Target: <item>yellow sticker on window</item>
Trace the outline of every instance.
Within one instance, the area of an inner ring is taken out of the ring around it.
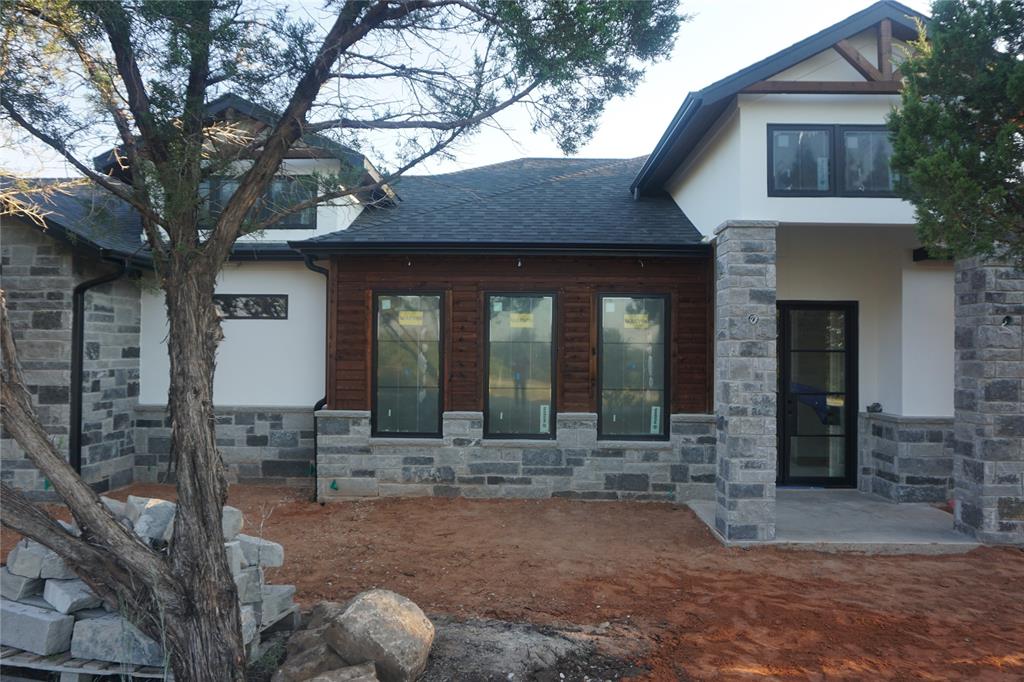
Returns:
[[[637,314],[624,314],[624,327],[627,329],[647,329],[649,326],[649,317],[647,313],[641,313]]]
[[[534,328],[534,317],[533,313],[512,312],[510,315],[510,328]]]
[[[826,402],[827,406],[832,407],[843,407],[845,403],[844,396],[826,396]]]
[[[404,311],[399,311],[399,324],[402,326],[423,326],[423,311]]]

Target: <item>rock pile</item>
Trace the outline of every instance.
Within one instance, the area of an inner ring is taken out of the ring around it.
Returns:
[[[409,599],[388,590],[374,589],[357,595],[346,605],[323,601],[314,607],[306,627],[292,636],[286,646],[287,657],[283,665],[273,676],[272,682],[372,682],[378,680],[385,682],[410,682],[420,676],[426,668],[435,633],[434,626],[418,606]]]
[[[0,643],[45,656],[70,651],[71,657],[145,666],[164,667],[165,659],[162,644],[144,634],[116,611],[116,605],[106,604],[51,550],[36,542],[24,538],[9,554],[0,573]],[[298,612],[293,600],[295,586],[266,584],[263,568],[282,566],[284,558],[282,545],[241,533],[244,519],[240,510],[225,506],[222,524],[228,559],[236,583],[241,610],[243,636],[251,654],[256,650],[260,631]],[[155,550],[167,551],[172,535],[176,504],[165,500],[130,496],[126,503],[107,498],[100,498],[117,519]],[[70,524],[62,524],[69,533],[78,534],[77,529]]]

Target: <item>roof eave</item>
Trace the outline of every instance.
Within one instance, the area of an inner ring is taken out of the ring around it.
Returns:
[[[592,243],[574,244],[516,243],[439,243],[405,242],[330,243],[311,241],[288,242],[290,247],[301,253],[317,256],[342,255],[410,255],[414,254],[445,255],[565,255],[671,257],[700,257],[710,252],[710,245],[703,243],[681,244],[596,244]]]

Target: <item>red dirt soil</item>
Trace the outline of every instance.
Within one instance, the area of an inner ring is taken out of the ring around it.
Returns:
[[[235,485],[228,500],[246,513],[246,531],[284,544],[286,566],[268,571],[269,582],[296,584],[299,599],[306,607],[320,600],[342,601],[371,586],[388,588],[410,597],[428,612],[502,619],[560,626],[609,624],[625,651],[651,672],[645,679],[1024,680],[1024,551],[1008,548],[983,548],[953,556],[873,556],[765,549],[724,549],[686,507],[654,503],[585,503],[561,500],[378,499],[318,505],[302,490]],[[130,493],[174,499],[172,487],[138,485],[111,495],[123,499]],[[2,541],[3,557],[17,537],[8,531]]]

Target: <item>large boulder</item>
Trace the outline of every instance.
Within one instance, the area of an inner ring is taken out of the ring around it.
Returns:
[[[365,663],[360,665],[350,666],[321,673],[313,677],[309,678],[306,682],[376,682],[379,678],[377,677],[374,664],[370,663]]]
[[[425,669],[434,637],[434,626],[418,606],[409,599],[388,590],[374,589],[357,595],[342,614],[331,621],[325,632],[325,639],[332,649],[350,665],[370,661],[376,664],[377,675],[385,682],[410,682],[418,677]]]
[[[290,652],[282,666],[273,675],[271,682],[303,682],[318,674],[344,667],[348,664],[330,648],[325,641],[321,640],[312,643],[294,654]]]
[[[176,513],[176,505],[169,501],[157,499],[149,499],[141,507],[137,505],[138,515],[134,522],[134,532],[140,537],[147,541],[162,540]]]

